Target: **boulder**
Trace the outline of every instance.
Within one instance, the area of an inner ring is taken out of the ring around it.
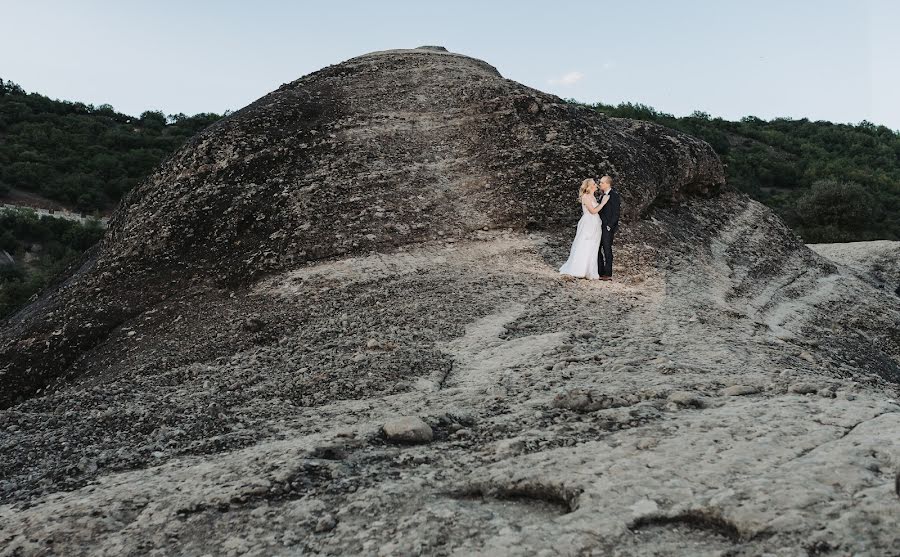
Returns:
[[[433,433],[432,428],[419,417],[409,416],[404,416],[387,421],[382,428],[386,439],[391,442],[413,444],[430,442],[433,438]]]

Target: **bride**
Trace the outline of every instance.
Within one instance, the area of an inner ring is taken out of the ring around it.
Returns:
[[[560,274],[591,279],[599,279],[598,264],[598,255],[602,231],[601,220],[598,214],[608,200],[609,196],[604,196],[602,202],[598,204],[594,196],[597,186],[593,179],[589,178],[582,182],[579,193],[583,214],[578,223],[576,235],[571,247],[569,258],[559,270]]]

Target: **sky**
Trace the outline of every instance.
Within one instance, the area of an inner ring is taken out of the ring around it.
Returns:
[[[752,2],[691,0],[552,1],[507,0],[398,1],[156,0],[100,1],[0,0],[3,40],[0,49],[0,77],[54,98],[114,106],[117,111],[135,115],[149,109],[188,114],[237,110],[281,85],[318,69],[370,51],[436,45],[490,62],[506,77],[544,91],[590,103],[639,102],[679,116],[699,110],[728,119],[789,117],[855,123],[866,120],[900,131],[900,2],[889,0],[756,0]]]

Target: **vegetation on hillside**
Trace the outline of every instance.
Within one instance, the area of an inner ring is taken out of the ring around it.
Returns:
[[[97,219],[90,219],[86,223],[47,216],[39,216],[31,209],[0,209],[0,319],[22,306],[36,292],[43,288],[71,263],[103,236],[105,229]],[[10,264],[5,254],[12,256],[14,263]]]
[[[617,106],[597,104],[593,108],[611,116],[651,121],[694,135],[710,143],[726,164],[729,183],[772,208],[808,243],[844,242],[880,239],[900,240],[900,133],[865,121],[857,125],[779,118],[769,121],[750,116],[735,122],[712,117],[700,111],[686,117],[676,117],[640,104],[623,103]]]
[[[124,194],[187,139],[221,117],[217,114],[207,113],[188,116],[181,114],[166,116],[160,111],[146,111],[137,118],[116,112],[110,105],[95,106],[78,102],[57,101],[36,93],[28,93],[14,83],[0,79],[0,195],[10,187],[32,192],[59,202],[77,211],[92,212],[112,208]]]
[[[180,114],[166,116],[160,111],[147,111],[136,117],[118,113],[109,105],[95,106],[83,103],[54,100],[35,93],[26,93],[19,85],[0,79],[0,196],[15,188],[56,201],[73,210],[88,213],[97,213],[114,208],[123,195],[147,175],[165,158],[192,136],[222,116],[210,113],[187,116]],[[81,223],[44,216],[38,217],[33,211],[1,210],[0,215],[0,248],[12,256],[14,264],[0,251],[0,318],[10,314],[47,285],[85,250],[102,237],[105,228],[98,222]]]

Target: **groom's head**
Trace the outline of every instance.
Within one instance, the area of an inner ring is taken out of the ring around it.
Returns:
[[[612,179],[609,175],[604,175],[599,182],[599,187],[604,193],[609,191],[612,187]]]

